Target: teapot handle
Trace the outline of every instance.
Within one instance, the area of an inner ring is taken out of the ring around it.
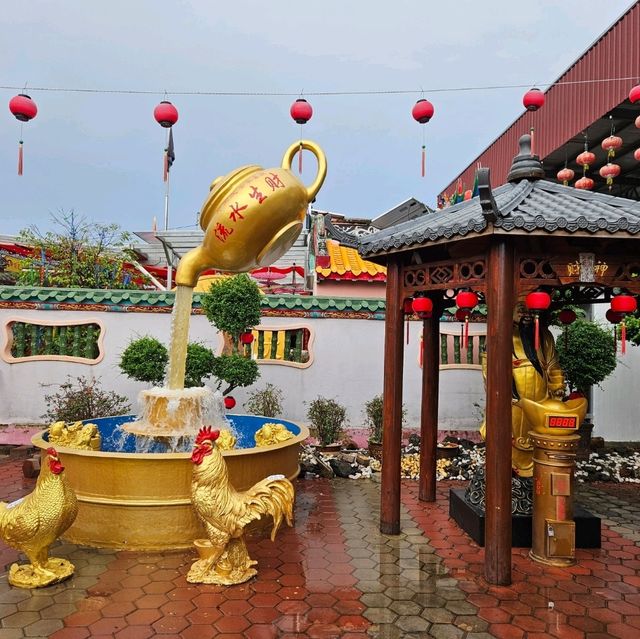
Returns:
[[[317,144],[308,140],[302,140],[294,143],[288,148],[283,157],[282,164],[282,168],[290,170],[293,158],[296,153],[300,152],[304,149],[311,151],[316,157],[318,164],[318,171],[315,179],[311,185],[306,189],[308,202],[312,201],[321,187],[325,179],[327,170],[327,164],[325,154]]]

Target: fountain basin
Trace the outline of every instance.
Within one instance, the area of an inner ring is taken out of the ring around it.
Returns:
[[[68,479],[78,498],[78,516],[64,538],[74,543],[96,547],[125,550],[146,551],[192,548],[194,539],[206,536],[192,508],[190,496],[192,472],[191,452],[111,452],[78,450],[61,446],[57,448]],[[248,415],[227,415],[238,433],[239,445],[248,445],[254,434],[264,423],[276,421],[285,425],[295,436],[290,440],[267,447],[242,448],[224,452],[231,482],[241,492],[269,475],[282,474],[292,480],[299,474],[299,446],[310,434],[306,427],[284,420]],[[98,426],[104,442],[109,440],[114,429],[136,419],[132,415],[88,420]],[[33,437],[32,444],[44,451],[49,447],[45,431]],[[133,449],[135,437],[129,434],[124,441],[123,450]]]

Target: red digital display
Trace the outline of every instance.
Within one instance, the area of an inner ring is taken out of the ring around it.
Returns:
[[[547,416],[547,423],[548,427],[553,428],[558,428],[577,429],[577,420],[576,416]]]

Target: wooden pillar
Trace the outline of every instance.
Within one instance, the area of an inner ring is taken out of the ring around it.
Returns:
[[[511,516],[511,503],[512,377],[512,332],[514,300],[514,251],[507,239],[494,237],[489,251],[488,268],[486,283],[486,300],[488,308],[487,335],[486,419],[487,423],[486,448],[486,503],[485,536],[485,577],[489,583],[497,585],[509,585],[511,581],[511,551],[512,539]]]
[[[440,319],[441,311],[441,305],[435,302],[432,317],[423,321],[423,362],[422,377],[420,465],[419,486],[419,500],[432,502],[436,500],[436,463],[438,424],[439,364]]]
[[[387,534],[398,534],[400,530],[400,498],[402,419],[403,361],[404,354],[403,311],[403,292],[402,271],[400,261],[393,259],[387,266],[384,363],[383,410],[383,459],[381,489],[380,532]]]

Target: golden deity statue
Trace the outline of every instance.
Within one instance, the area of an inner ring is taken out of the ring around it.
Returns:
[[[540,345],[538,349],[534,349],[534,324],[532,318],[524,312],[524,306],[519,304],[514,318],[513,331],[513,347],[512,360],[513,366],[512,445],[512,463],[514,471],[519,477],[531,477],[533,473],[533,444],[530,434],[532,430],[540,431],[543,425],[531,422],[535,412],[528,407],[535,405],[541,415],[550,410],[560,414],[569,409],[575,410],[574,401],[569,404],[561,401],[565,392],[565,383],[564,374],[559,364],[553,336],[547,327],[540,322]],[[574,400],[580,404],[579,411],[583,418],[586,411],[586,399]],[[486,353],[482,354],[483,377],[486,381]],[[484,421],[479,432],[485,438],[487,425]],[[522,403],[527,403],[528,411],[523,410]]]

